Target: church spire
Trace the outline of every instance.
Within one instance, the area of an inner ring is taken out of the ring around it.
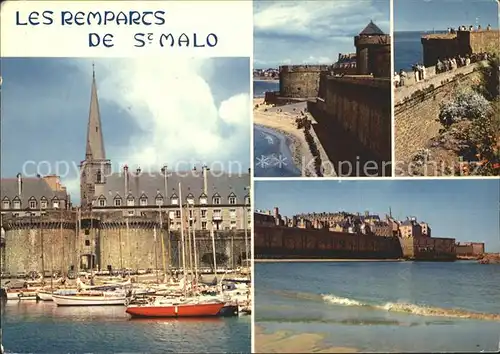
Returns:
[[[86,160],[102,160],[106,159],[102,132],[98,98],[97,91],[95,76],[95,69],[94,64],[92,64],[93,70],[93,74],[91,90],[90,108],[89,115],[87,136],[86,155]]]

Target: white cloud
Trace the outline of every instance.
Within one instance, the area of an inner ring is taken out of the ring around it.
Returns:
[[[215,102],[211,88],[203,77],[209,76],[214,70],[210,61],[203,60],[168,59],[164,58],[142,58],[101,62],[96,62],[97,82],[100,99],[112,101],[124,110],[130,113],[141,129],[133,137],[124,137],[123,145],[120,150],[120,159],[134,165],[140,165],[144,169],[156,170],[166,162],[170,167],[177,162],[194,160],[210,162],[215,160],[222,161],[234,158],[236,149],[241,151],[242,143],[250,141],[250,111],[248,94],[237,94],[224,100],[219,106]],[[221,124],[229,125],[233,133],[229,139],[221,131]],[[88,62],[81,62],[82,70],[89,71]],[[99,77],[99,72],[106,72],[107,76]],[[236,135],[241,139],[235,139],[231,137]],[[106,117],[101,117],[104,125]]]
[[[283,59],[288,58],[295,64],[305,63],[318,64],[332,63],[339,53],[348,53],[354,51],[354,35],[362,31],[371,19],[385,32],[389,34],[389,0],[367,0],[363,1],[341,0],[327,1],[254,1],[254,29],[255,33],[254,48],[255,65],[262,66],[272,63],[285,64]],[[385,7],[385,11],[380,9]]]

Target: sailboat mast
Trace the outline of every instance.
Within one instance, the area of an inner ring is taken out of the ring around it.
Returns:
[[[159,283],[158,264],[157,249],[157,232],[156,227],[155,225],[153,230],[154,240],[154,247],[155,263],[156,279],[158,285]]]
[[[217,279],[217,267],[216,256],[215,239],[214,232],[213,228],[214,222],[212,222],[211,227],[210,233],[212,242],[213,254],[214,273],[215,279]]]
[[[192,234],[192,216],[191,211],[189,207],[189,203],[186,204],[186,209],[188,216],[187,220],[188,228],[188,233],[187,237],[189,257],[189,272],[192,278],[193,273],[194,275],[193,268],[193,254],[191,238]]]
[[[195,232],[196,228],[195,224],[196,222],[194,206],[192,206],[193,224],[192,232],[193,242],[194,263],[195,279],[195,283],[197,287],[198,284],[198,259],[196,241],[196,236]]]
[[[180,181],[178,185],[179,191],[179,206],[180,210],[181,228],[181,238],[182,258],[183,275],[184,281],[184,293],[186,297],[186,264],[184,236],[184,228],[183,221],[184,221],[183,217],[182,198],[181,184]]]
[[[162,262],[163,268],[164,276],[165,278],[167,274],[166,263],[165,250],[163,228],[163,222],[162,217],[161,204],[159,207],[159,216],[160,228],[160,232],[162,256]]]
[[[46,283],[45,282],[45,274],[44,255],[44,241],[43,224],[43,220],[41,206],[40,204],[40,228],[41,248],[41,256],[42,276],[42,284]]]

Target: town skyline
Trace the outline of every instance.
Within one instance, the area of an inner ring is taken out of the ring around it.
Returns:
[[[499,6],[497,0],[399,0],[394,2],[394,32],[405,31],[443,31],[450,27],[457,28],[461,25],[470,26],[481,25],[484,29],[489,24],[494,28],[498,28],[499,22]],[[442,10],[446,7],[446,11]]]
[[[371,20],[383,31],[388,34],[390,29],[390,2],[386,0],[369,0],[361,2],[355,2],[347,0],[337,0],[329,2],[273,1],[261,1],[253,1],[254,13],[254,68],[260,68],[277,67],[281,65],[320,64],[332,64],[337,61],[339,53],[350,53],[355,52],[353,38],[361,32]]]
[[[432,229],[433,237],[448,237],[455,238],[457,242],[485,242],[487,252],[500,252],[500,236],[498,206],[499,185],[497,180],[417,180],[353,181],[290,181],[277,183],[261,181],[255,183],[255,210],[272,210],[277,206],[281,215],[290,217],[299,214],[343,211],[363,214],[366,210],[384,220],[391,207],[394,219],[403,221],[408,217],[416,217],[417,221],[428,223]],[[469,206],[464,208],[463,203]]]
[[[33,166],[44,163],[47,172],[41,170],[41,175],[53,174],[57,163],[65,162],[71,170],[62,177],[62,183],[67,187],[73,202],[78,204],[80,197],[80,178],[78,166],[85,156],[92,76],[94,63],[106,156],[113,164],[114,172],[119,172],[125,163],[133,170],[139,167],[144,171],[158,172],[166,164],[171,168],[182,164],[181,170],[190,170],[196,160],[197,164],[217,162],[223,171],[232,162],[238,162],[246,174],[250,165],[250,111],[249,58],[217,58],[192,60],[176,59],[140,59],[22,58],[7,58],[2,61],[2,178],[15,178],[27,162],[31,164],[30,175],[37,176]],[[226,70],[231,70],[232,76],[221,75]]]

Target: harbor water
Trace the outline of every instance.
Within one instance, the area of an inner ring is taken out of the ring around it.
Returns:
[[[260,98],[265,96],[265,92],[276,91],[280,90],[279,89],[279,82],[274,81],[258,80],[254,80],[253,83],[253,97],[256,98]]]
[[[6,353],[93,353],[140,352],[144,353],[217,352],[221,353],[236,352],[250,353],[251,348],[251,316],[223,318],[191,319],[131,319],[125,312],[125,306],[72,307],[57,307],[53,302],[9,301],[2,302],[2,315],[1,322],[3,334],[3,345]]]
[[[476,262],[439,263],[435,262],[357,262],[336,262],[256,263],[255,268],[255,324],[265,333],[284,331],[294,334],[315,333],[323,336],[322,348],[347,347],[363,352],[462,352],[497,351],[499,347],[500,323],[500,265],[481,265]],[[255,343],[258,348],[258,336]]]

